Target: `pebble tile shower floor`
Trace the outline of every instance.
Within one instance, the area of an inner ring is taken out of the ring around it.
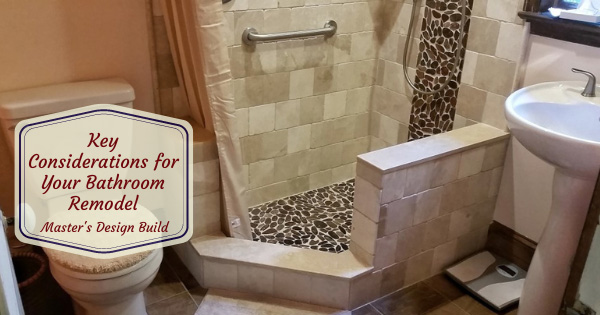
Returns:
[[[280,244],[323,251],[341,253],[349,248],[354,192],[354,180],[339,183],[276,200],[253,207],[249,209],[253,236],[253,240],[263,242]]]

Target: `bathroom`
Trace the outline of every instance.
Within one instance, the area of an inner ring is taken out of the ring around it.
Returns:
[[[128,106],[141,111],[187,120],[193,127],[193,235],[191,241],[163,248],[161,253],[138,257],[156,270],[135,293],[141,314],[555,314],[593,314],[600,311],[600,291],[595,284],[600,278],[600,233],[595,233],[600,213],[595,151],[600,139],[586,129],[590,115],[578,106],[553,119],[550,106],[513,110],[533,85],[543,89],[532,102],[600,105],[599,97],[581,95],[590,79],[572,68],[600,75],[600,25],[550,16],[549,7],[567,8],[597,1],[527,0],[234,0],[91,0],[13,1],[0,1],[0,116],[3,130],[0,142],[0,202],[6,239],[0,240],[1,314],[108,314],[105,308],[80,304],[60,280],[57,264],[72,258],[17,241],[10,220],[16,216],[13,140],[10,131],[18,120],[33,117],[14,108],[34,103],[41,116],[78,94],[76,107],[104,103]],[[515,293],[523,299],[500,310],[486,298],[448,274],[448,268],[478,253],[501,258],[529,274]],[[594,173],[567,177],[565,169],[590,164]],[[321,32],[298,37],[298,33],[262,41],[260,36],[301,31]],[[564,86],[574,93],[553,95]],[[546,270],[563,267],[559,276]],[[580,209],[563,212],[559,205]],[[102,270],[102,260],[89,263]],[[565,155],[556,160],[543,154]]]

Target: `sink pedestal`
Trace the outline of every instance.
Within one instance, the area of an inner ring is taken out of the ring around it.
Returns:
[[[552,205],[548,221],[534,255],[525,282],[519,308],[518,315],[551,315],[558,314],[570,272],[571,265],[574,258],[595,186],[596,178],[585,178],[572,176],[564,170],[558,169],[554,175]]]

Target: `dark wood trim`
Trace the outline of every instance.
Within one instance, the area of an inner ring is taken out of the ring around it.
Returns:
[[[594,193],[591,202],[584,227],[573,263],[571,267],[571,271],[565,292],[564,299],[566,307],[573,307],[577,299],[578,292],[581,279],[591,246],[594,235],[599,224],[600,212],[600,179],[596,184]]]
[[[553,17],[547,13],[521,11],[517,14],[523,19],[531,23],[530,31],[532,35],[537,35],[556,39],[595,47],[600,47],[600,24],[596,24],[567,20]]]
[[[509,228],[495,221],[493,221],[489,228],[486,248],[494,253],[499,255],[513,262],[520,267],[527,270],[533,257],[537,243]]]

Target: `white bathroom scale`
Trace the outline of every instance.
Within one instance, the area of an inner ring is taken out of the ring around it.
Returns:
[[[474,295],[497,311],[501,311],[513,305],[518,302],[522,292],[523,286],[527,273],[522,269],[513,263],[499,256],[493,254],[488,251],[483,251],[459,262],[451,267],[445,270],[446,274]]]

